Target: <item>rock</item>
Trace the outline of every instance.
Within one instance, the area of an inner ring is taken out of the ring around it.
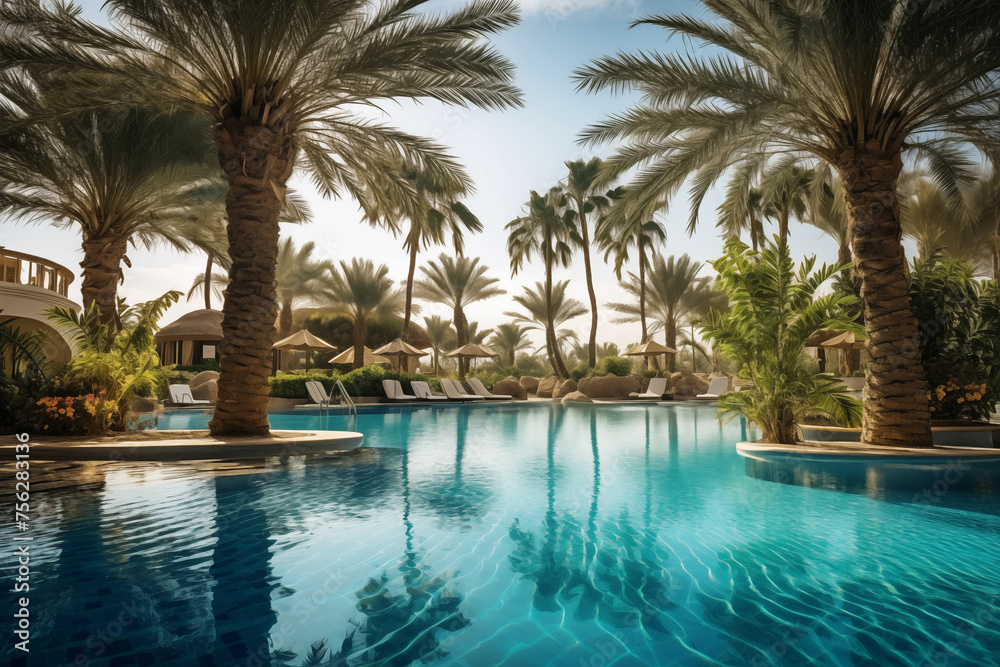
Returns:
[[[562,404],[573,403],[593,403],[593,400],[585,394],[579,391],[572,391],[563,396],[561,400]]]
[[[210,379],[196,386],[191,387],[192,398],[196,400],[208,400],[213,404],[217,401],[218,391],[218,380],[214,379]]]
[[[708,383],[701,378],[689,373],[683,373],[677,372],[672,375],[670,385],[675,396],[695,396],[706,393],[708,388]]]
[[[582,377],[578,382],[577,391],[585,393],[585,388],[590,379],[589,377]]]
[[[537,392],[539,383],[539,379],[531,376],[521,376],[519,382],[527,393],[533,394]]]
[[[517,379],[511,376],[509,376],[497,382],[496,382],[492,390],[494,394],[509,395],[517,400],[526,400],[527,396],[527,391]]]
[[[571,379],[569,379],[559,384],[552,396],[555,400],[561,398],[572,392],[578,391],[577,382]]]
[[[642,383],[638,376],[632,375],[622,377],[610,374],[602,377],[590,377],[588,382],[582,383],[578,390],[591,398],[599,398],[622,399],[628,398],[630,393],[640,391]]]
[[[211,381],[218,381],[219,377],[219,372],[213,371],[202,371],[196,375],[190,380],[189,385],[192,390],[205,383]]]
[[[558,378],[554,377],[548,377],[540,380],[537,387],[536,394],[539,398],[552,398],[554,392],[557,386]]]
[[[133,396],[130,401],[129,408],[130,412],[138,412],[142,413],[155,412],[159,405],[158,401],[153,398],[146,398],[137,396]]]

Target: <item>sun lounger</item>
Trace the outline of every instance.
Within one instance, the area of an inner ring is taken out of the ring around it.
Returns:
[[[411,387],[418,400],[433,401],[447,401],[449,397],[436,394],[433,393],[428,383],[424,381],[411,381]]]
[[[194,399],[189,385],[185,384],[173,384],[169,386],[169,391],[171,402],[177,405],[212,405],[210,400]]]
[[[729,378],[727,377],[712,377],[710,381],[708,389],[705,394],[697,395],[696,398],[703,399],[718,399],[720,395],[728,390]]]
[[[469,386],[475,394],[483,397],[488,400],[511,400],[514,398],[510,395],[506,395],[494,394],[488,390],[482,382],[477,378],[469,378],[467,381]]]
[[[647,399],[661,399],[663,395],[667,393],[667,378],[651,378],[647,389],[645,393],[631,392],[629,396],[632,398]]]
[[[440,382],[443,390],[450,400],[473,401],[483,401],[485,397],[466,393],[463,387],[457,381],[446,378],[441,378]]]
[[[404,394],[401,383],[397,380],[392,380],[388,379],[382,381],[384,391],[388,400],[393,401],[414,401],[417,397],[413,395]]]
[[[318,381],[307,381],[305,384],[307,392],[313,403],[306,405],[296,407],[329,407],[332,400],[332,390],[329,395],[322,383]]]

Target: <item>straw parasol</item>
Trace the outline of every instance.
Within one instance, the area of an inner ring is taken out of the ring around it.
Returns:
[[[397,367],[404,368],[403,357],[419,357],[429,354],[407,343],[400,338],[396,339],[374,351],[374,354],[386,356],[391,355],[395,355],[397,359]]]
[[[475,343],[469,343],[446,354],[445,356],[459,358],[469,358],[492,357],[497,356],[497,354]],[[461,370],[462,368],[460,364],[460,378],[464,379]]]
[[[841,373],[844,376],[850,376],[854,371],[856,353],[853,351],[862,349],[866,343],[866,339],[862,336],[857,336],[853,331],[845,331],[818,344],[821,348],[842,350]]]
[[[636,356],[655,357],[660,355],[677,354],[677,350],[651,340],[632,349],[626,352],[626,356]]]
[[[354,364],[354,348],[350,347],[329,361],[332,364]],[[364,364],[386,364],[391,363],[389,359],[373,353],[368,347],[364,347]]]
[[[317,337],[306,330],[300,330],[294,334],[277,342],[272,346],[277,356],[275,360],[275,367],[279,366],[280,358],[280,351],[290,351],[294,350],[306,352],[306,368],[308,371],[310,358],[310,353],[314,351],[334,351],[336,347]]]

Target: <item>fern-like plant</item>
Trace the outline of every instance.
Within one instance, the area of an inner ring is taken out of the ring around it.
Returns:
[[[736,239],[727,242],[724,256],[711,263],[718,273],[717,287],[728,295],[730,307],[727,312],[712,310],[699,323],[705,335],[725,357],[737,364],[739,374],[753,382],[752,388],[724,393],[719,400],[720,415],[729,418],[742,414],[759,427],[765,442],[789,444],[799,441],[797,425],[808,417],[829,416],[842,426],[860,426],[861,402],[843,394],[844,386],[831,375],[812,372],[804,351],[806,340],[821,329],[862,331],[848,314],[848,308],[856,302],[855,297],[837,291],[818,296],[821,286],[849,267],[824,265],[816,269],[814,257],[806,258],[796,271],[787,246],[775,236],[775,242],[767,244],[758,253]]]

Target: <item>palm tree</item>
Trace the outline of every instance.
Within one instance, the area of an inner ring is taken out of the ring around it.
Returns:
[[[635,248],[638,261],[638,314],[641,327],[641,343],[647,342],[649,337],[646,314],[646,275],[651,253],[655,247],[664,243],[666,239],[666,232],[663,225],[655,220],[645,220],[637,217],[614,223],[602,221],[598,227],[598,242],[605,251],[605,261],[614,256],[616,277],[621,281],[623,268],[628,261],[631,249]]]
[[[557,328],[571,319],[587,313],[587,308],[580,302],[571,298],[567,298],[565,294],[569,281],[561,281],[549,288],[542,282],[535,282],[535,289],[525,286],[523,295],[514,296],[513,300],[526,310],[527,315],[515,312],[506,312],[505,315],[514,318],[516,324],[526,324],[529,330],[541,330],[546,333],[545,348],[554,372],[561,377],[569,377],[562,355],[562,344],[574,337],[575,333]]]
[[[462,256],[451,257],[442,252],[436,263],[433,259],[421,271],[424,277],[414,283],[414,293],[417,298],[450,306],[453,311],[453,318],[458,346],[463,346],[469,342],[468,331],[469,324],[464,309],[473,303],[507,293],[496,285],[500,279],[487,277],[488,267],[479,265],[479,258],[470,258]],[[466,360],[459,360],[460,373],[464,372]]]
[[[763,219],[769,219],[778,225],[780,241],[787,242],[790,218],[804,220],[808,212],[814,172],[799,165],[795,159],[780,161],[772,165],[766,165],[759,177],[760,187],[747,187],[742,174],[735,177],[727,190],[726,198],[719,208],[719,220],[717,224],[728,238],[738,238],[743,230],[749,230],[754,249],[763,244]]]
[[[513,0],[476,0],[447,14],[429,14],[419,10],[426,0],[387,0],[374,6],[364,0],[289,0],[278,3],[261,0],[108,0],[112,29],[89,24],[76,12],[17,6],[4,17],[19,26],[4,46],[5,64],[29,63],[61,73],[71,69],[83,73],[87,82],[99,81],[128,91],[129,96],[161,107],[195,111],[213,119],[212,139],[229,188],[226,201],[232,267],[225,300],[219,398],[210,427],[213,434],[267,434],[268,375],[277,309],[274,277],[279,237],[278,217],[296,165],[311,175],[322,195],[353,195],[369,218],[393,209],[410,194],[409,184],[397,171],[400,164],[418,165],[421,171],[438,180],[465,179],[463,170],[437,144],[374,122],[358,110],[390,100],[427,99],[494,110],[521,105],[520,93],[512,84],[513,66],[483,39],[518,23],[518,11]]]
[[[721,229],[723,237],[729,239],[735,238],[739,239],[744,231],[748,231],[752,248],[756,252],[765,242],[765,236],[763,228],[764,210],[763,196],[760,190],[752,187],[746,188],[744,184],[737,179],[733,179],[723,202],[717,209],[718,215],[717,227]]]
[[[403,293],[394,287],[394,281],[388,277],[389,268],[381,264],[377,269],[371,260],[353,258],[350,264],[342,260],[339,271],[332,267],[328,267],[327,289],[319,296],[353,322],[354,369],[364,366],[364,351],[368,325],[375,318],[398,314],[403,304]]]
[[[838,244],[837,260],[838,265],[851,264],[852,259],[850,245],[849,219],[839,178],[828,166],[813,182],[810,199],[810,211],[803,221],[822,231]]]
[[[517,352],[528,347],[531,343],[528,339],[529,328],[515,322],[508,322],[497,325],[489,341],[490,347],[499,352],[504,363],[509,366],[514,366]]]
[[[698,307],[706,300],[714,297],[709,277],[698,278],[702,265],[693,261],[685,254],[677,258],[671,256],[666,259],[657,255],[646,278],[647,304],[652,316],[665,333],[665,344],[669,347],[676,349],[679,326]],[[640,309],[636,302],[608,304],[608,308],[625,316],[613,321],[617,323],[632,323],[641,317]],[[640,297],[643,287],[639,277],[631,273],[628,280],[621,283],[622,288],[635,297]],[[675,355],[667,355],[667,370],[673,373],[676,367]]]
[[[0,136],[0,212],[20,220],[49,223],[79,232],[82,238],[82,296],[85,309],[96,302],[104,325],[117,328],[117,288],[123,277],[123,265],[132,266],[127,254],[129,244],[149,248],[164,243],[182,251],[191,250],[182,230],[193,209],[211,204],[200,196],[204,184],[219,173],[211,145],[207,119],[191,113],[169,114],[131,108],[117,110],[99,109],[24,125],[25,118],[44,117],[45,109],[53,104],[52,91],[40,90],[29,80],[19,87],[8,77],[0,86],[9,102],[0,112],[0,122],[5,128],[20,122],[19,131],[9,131]]]
[[[598,323],[598,306],[593,281],[590,253],[591,240],[587,217],[592,212],[601,212],[610,206],[613,200],[622,194],[618,190],[605,193],[595,185],[603,163],[599,157],[593,157],[587,162],[582,159],[564,163],[570,172],[565,181],[565,193],[568,199],[568,207],[574,211],[579,224],[579,230],[584,261],[586,279],[591,311],[591,327],[588,342],[588,353],[585,360],[591,369],[597,364],[596,343]]]
[[[293,306],[300,301],[313,299],[323,287],[324,279],[328,276],[332,266],[329,261],[311,259],[316,245],[309,241],[297,250],[292,238],[286,238],[279,246],[276,269],[277,292],[280,308],[278,336],[284,338],[291,335],[293,326]]]
[[[487,329],[479,330],[479,322],[473,321],[468,324],[467,335],[469,343],[480,345],[484,344],[487,338],[493,333],[493,329]]]
[[[920,355],[917,322],[910,307],[896,191],[905,151],[926,158],[942,180],[967,175],[966,148],[971,144],[987,155],[996,154],[1000,142],[993,110],[1000,99],[1000,5],[992,0],[935,0],[918,4],[904,0],[818,0],[806,3],[790,0],[703,0],[703,4],[719,21],[680,15],[662,15],[641,20],[708,47],[709,58],[621,54],[601,59],[575,73],[582,90],[639,91],[642,100],[634,107],[584,131],[585,142],[622,141],[622,149],[606,160],[608,180],[642,164],[642,169],[628,188],[632,198],[616,208],[623,219],[636,211],[647,212],[671,198],[688,181],[695,206],[727,171],[750,182],[775,155],[832,164],[840,177],[851,222],[851,245],[866,318],[869,359],[862,442],[870,445],[931,446],[930,413]]]
[[[555,304],[552,272],[556,265],[569,266],[572,255],[571,246],[583,243],[574,223],[575,211],[568,209],[569,199],[561,188],[553,187],[543,196],[532,190],[529,201],[525,204],[526,214],[508,223],[504,229],[508,231],[507,250],[511,260],[512,276],[516,274],[536,253],[541,256],[545,268],[544,303]],[[545,329],[546,347],[555,365],[554,370],[560,377],[569,377],[556,342],[556,326],[553,313],[549,313]]]
[[[228,284],[228,278],[213,271],[215,265],[228,272],[231,264],[227,250],[226,232],[224,211],[220,210],[215,214],[198,219],[191,230],[184,233],[184,238],[192,245],[206,254],[206,269],[195,278],[186,296],[188,302],[200,289],[203,293],[205,309],[211,309],[211,299],[212,295],[221,300],[223,291]]]
[[[424,318],[424,327],[427,332],[432,347],[433,355],[434,371],[436,375],[440,375],[439,357],[440,353],[447,351],[446,346],[452,330],[452,322],[439,316],[429,316]]]

